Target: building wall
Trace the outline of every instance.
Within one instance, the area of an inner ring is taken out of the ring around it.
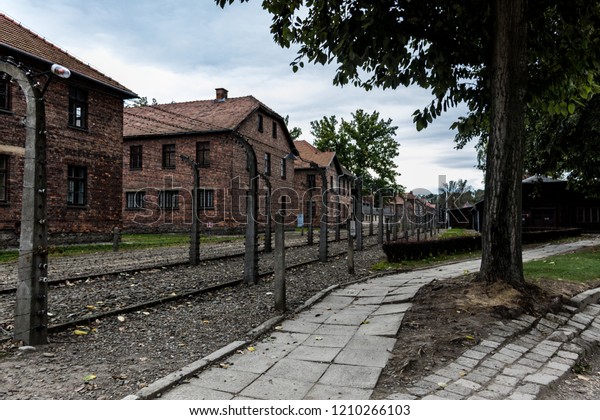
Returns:
[[[577,227],[582,229],[586,232],[600,232],[600,200],[587,198],[581,194],[568,188],[567,181],[563,182],[545,182],[540,184],[532,183],[523,183],[523,226],[533,228]]]
[[[181,154],[196,160],[196,143],[209,142],[210,164],[199,169],[199,186],[201,191],[209,190],[214,192],[214,208],[199,208],[199,219],[201,230],[212,229],[216,231],[236,231],[244,228],[246,224],[246,198],[249,187],[249,176],[244,148],[228,133],[202,134],[137,139],[127,137],[123,143],[124,164],[123,169],[124,191],[123,201],[124,229],[128,231],[161,232],[172,232],[189,230],[192,220],[193,170],[189,164],[181,160]],[[281,159],[291,152],[279,121],[269,118],[267,114],[263,114],[263,132],[258,132],[258,110],[241,125],[238,131],[249,140],[256,154],[258,173],[265,174],[265,152],[271,155],[271,173],[265,176],[271,182],[271,212],[278,210],[282,195],[289,197],[288,209],[298,206],[293,185],[293,162],[286,161],[285,179],[281,175]],[[177,191],[179,203],[176,209],[159,208],[158,195],[161,190]],[[258,221],[263,227],[266,220],[265,198],[267,189],[264,177],[259,177],[259,204]],[[145,195],[145,209],[128,209],[127,193],[143,191]],[[163,145],[175,144],[175,168],[162,168]],[[142,146],[143,156],[142,169],[130,169],[130,156],[131,146]],[[277,123],[277,139],[272,136],[272,120]],[[291,223],[292,215],[288,219]]]
[[[326,168],[325,172],[327,192],[327,200],[326,204],[327,216],[327,222],[331,227],[338,223],[338,217],[341,224],[345,223],[352,211],[352,203],[351,190],[353,186],[349,177],[339,176],[335,166],[331,165]],[[299,200],[302,204],[302,209],[297,210],[303,214],[304,224],[309,224],[309,204],[312,198],[313,206],[313,216],[312,225],[317,228],[320,223],[322,211],[322,203],[321,199],[323,182],[320,170],[309,168],[296,169],[294,176],[295,188],[297,192]],[[308,176],[314,177],[314,187],[309,189]]]
[[[80,81],[79,87],[88,91],[88,130],[68,127],[68,101],[69,85],[78,84],[77,79],[65,81],[53,78],[45,95],[47,142],[48,226],[51,241],[68,236],[72,240],[76,239],[84,241],[93,240],[110,235],[113,228],[121,225],[122,157],[122,99],[106,93]],[[0,206],[0,230],[4,239],[18,238],[20,222],[23,161],[23,150],[25,139],[25,130],[22,123],[25,113],[25,100],[16,83],[11,83],[11,112],[0,112],[0,154],[9,155],[9,202]],[[85,166],[87,172],[85,206],[67,206],[67,165]]]

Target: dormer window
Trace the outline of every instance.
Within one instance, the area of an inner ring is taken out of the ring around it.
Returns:
[[[264,130],[263,116],[260,114],[258,114],[258,131],[262,133]]]
[[[4,110],[8,111],[10,108],[9,93],[10,95],[10,85],[8,76],[4,73],[0,73],[0,110]]]

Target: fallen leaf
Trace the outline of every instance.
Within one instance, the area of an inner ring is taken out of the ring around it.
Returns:
[[[224,369],[226,369],[230,367],[230,365],[226,363],[220,363],[220,365],[219,366]]]
[[[250,347],[247,348],[248,351],[253,352],[256,350],[255,347],[250,346]]]
[[[277,330],[281,330],[284,328],[281,326],[276,326],[275,329]]]
[[[87,335],[88,333],[88,331],[80,330],[74,330],[74,334],[77,335],[81,336],[82,335]]]
[[[465,338],[469,340],[475,340],[475,338],[473,336],[469,335],[468,334]]]
[[[203,320],[202,322],[205,324],[209,324],[211,322],[208,320]]]
[[[125,317],[120,315],[120,316],[117,317],[118,321],[123,322],[125,322]]]
[[[83,378],[84,381],[87,382],[91,381],[97,378],[97,376],[93,374],[90,374]]]
[[[589,381],[590,379],[589,377],[582,375],[577,375],[578,379],[586,381]]]
[[[93,305],[88,305],[87,304],[86,309],[93,310],[98,309]]]
[[[323,340],[323,337],[318,336],[316,337],[315,338],[316,341],[320,341]]]
[[[441,388],[443,388],[447,387],[447,384],[442,382],[440,382],[436,384]]]

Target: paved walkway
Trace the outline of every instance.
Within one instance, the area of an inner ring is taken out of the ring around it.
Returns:
[[[262,327],[268,332],[260,342],[238,341],[158,381],[129,398],[189,399],[193,400],[246,399],[280,400],[323,399],[368,400],[394,347],[404,314],[411,306],[411,300],[421,287],[435,280],[447,279],[478,270],[481,261],[472,260],[439,267],[376,278],[341,288],[333,288],[317,303],[309,305],[290,319],[275,319]],[[466,351],[457,359],[401,392],[389,397],[396,399],[533,399],[547,386],[567,373],[583,353],[600,342],[600,288],[578,296],[559,315],[550,314],[540,319],[525,315],[504,323],[500,322],[487,339]],[[536,259],[599,243],[598,239],[558,245],[549,245],[524,252],[524,260]]]

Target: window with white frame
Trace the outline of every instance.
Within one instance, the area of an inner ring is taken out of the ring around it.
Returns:
[[[67,200],[67,204],[71,206],[86,206],[87,174],[87,168],[82,166],[68,165],[68,171]]]

